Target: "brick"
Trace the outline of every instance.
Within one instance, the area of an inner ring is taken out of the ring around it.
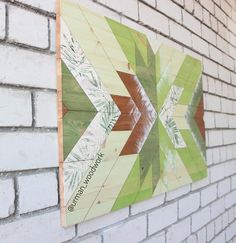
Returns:
[[[205,206],[216,199],[217,197],[217,186],[216,184],[214,185],[209,186],[201,191],[201,206]]]
[[[218,29],[218,22],[216,18],[212,15],[210,17],[211,25],[211,27],[216,33]]]
[[[209,47],[207,42],[200,38],[198,36],[193,34],[192,37],[192,47],[199,52],[204,55],[209,56]]]
[[[136,20],[138,20],[138,2],[135,0],[126,1],[126,0],[115,1],[105,0],[99,0],[99,2],[100,2],[119,12],[120,12],[127,16]],[[85,4],[86,3],[89,1],[85,0]]]
[[[165,14],[170,18],[172,18],[176,20],[177,22],[181,23],[182,20],[181,9],[180,7],[171,1],[169,0],[157,0],[156,3],[156,9]]]
[[[228,227],[226,230],[226,240],[228,241],[232,239],[235,235],[236,221],[234,222],[229,226]]]
[[[193,12],[194,8],[194,1],[192,0],[185,0],[185,6],[184,6],[187,11],[192,12]]]
[[[6,35],[6,28],[5,30],[6,24],[6,11],[5,4],[1,2],[0,3],[0,39],[4,39]]]
[[[186,241],[186,243],[197,243],[197,236],[193,234],[189,237],[188,238]]]
[[[47,213],[40,215],[35,215],[32,217],[22,218],[12,222],[0,225],[0,237],[1,241],[5,243],[22,242],[63,242],[72,239],[75,235],[75,227],[63,228],[60,224],[60,211],[55,211],[53,212]]]
[[[201,25],[199,20],[198,20],[190,14],[188,12],[184,11],[183,12],[183,25],[184,25],[188,28],[195,33],[199,35],[201,35]]]
[[[214,222],[210,222],[207,226],[206,228],[207,230],[206,234],[207,232],[207,239],[208,243],[212,238],[213,240],[213,238],[215,234],[214,233],[215,229],[215,225]]]
[[[15,192],[13,179],[0,179],[0,206],[1,204],[0,211],[0,219],[3,218],[5,218],[13,214],[15,210],[14,202],[15,198]]]
[[[203,58],[203,68],[204,72],[214,77],[218,77],[218,71],[217,64],[214,62],[206,58]]]
[[[90,237],[89,237],[85,239],[78,239],[80,240],[76,239],[69,242],[71,243],[79,243],[77,242],[84,243],[101,243],[102,241],[101,236],[97,235],[94,236]]]
[[[210,206],[211,210],[211,218],[214,219],[223,213],[225,209],[224,206],[224,198],[221,198],[211,204]]]
[[[228,218],[229,224],[233,222],[235,217],[234,214],[234,207],[233,207],[229,209],[228,212]]]
[[[223,213],[225,214],[222,215],[222,226],[224,230],[228,225],[229,224],[228,219],[228,212],[227,211]]]
[[[200,180],[193,183],[192,186],[191,190],[193,190],[191,191],[197,190],[203,187],[204,187],[209,184],[209,176],[208,176],[205,178]],[[209,173],[208,171],[207,173]]]
[[[214,221],[215,227],[215,234],[218,234],[222,229],[222,217],[220,216]]]
[[[163,229],[164,228],[176,222],[177,220],[177,203],[173,203],[149,213],[148,218],[149,228],[148,230],[149,234],[152,234]]]
[[[145,239],[147,230],[146,228],[147,224],[146,220],[146,216],[144,215],[145,216],[136,217],[135,219],[128,221],[124,222],[121,224],[104,231],[103,236],[104,243],[106,243],[115,242],[118,238],[120,242],[139,242],[144,239]],[[129,233],[132,232],[132,234]]]
[[[35,92],[34,96],[35,106],[35,125],[38,127],[57,127],[57,97],[56,93],[50,92]]]
[[[182,199],[180,199],[178,203],[179,207],[179,218],[182,218],[189,215],[199,209],[200,205],[200,193],[196,193],[189,195]]]
[[[199,19],[201,22],[203,19],[203,8],[202,7],[198,2],[194,1],[194,13],[195,17]]]
[[[58,165],[58,153],[57,149],[58,145],[57,140],[57,134],[53,132],[38,133],[24,132],[16,132],[12,133],[2,132],[0,135],[0,146],[1,162],[1,166],[3,170],[11,171],[20,170],[40,168],[57,167]]]
[[[174,190],[170,191],[166,193],[166,200],[169,201],[179,197],[186,194],[190,192],[190,185],[186,185],[184,186],[183,186]]]
[[[180,42],[188,46],[191,46],[191,32],[187,30],[180,25],[174,22],[170,21],[170,36]]]
[[[231,144],[235,142],[235,134],[230,130],[224,130],[223,133],[223,138],[224,144]]]
[[[192,215],[192,231],[195,232],[198,230],[210,221],[210,207],[206,207],[206,208],[200,210]]]
[[[233,109],[234,105],[232,100],[227,99],[223,98],[221,98],[221,111],[224,113],[233,113]]]
[[[201,5],[206,9],[212,14],[214,14],[214,4],[212,0],[204,1],[206,0],[200,0]]]
[[[229,193],[229,194],[225,196],[225,208],[227,208],[227,209],[234,205],[236,201],[236,190],[233,191]]]
[[[219,74],[219,78],[224,81],[228,83],[231,83],[231,79],[230,72],[225,68],[219,65],[218,68],[219,66],[219,72],[218,70]]]
[[[19,206],[20,204],[19,211],[21,213],[25,213],[57,205],[58,201],[57,184],[57,178],[55,173],[53,172],[49,172],[47,173],[43,173],[31,175],[27,175],[21,176],[18,178],[19,188]],[[29,198],[29,194],[30,196],[30,201]]]
[[[222,113],[215,113],[215,123],[217,128],[224,128],[229,126],[228,123],[227,115],[226,115]]]
[[[222,64],[223,60],[222,52],[218,50],[218,49],[211,45],[208,46],[211,48],[209,48],[211,60],[212,59],[216,61],[221,64]]]
[[[229,44],[222,38],[218,35],[217,35],[216,39],[217,43],[213,45],[217,45],[218,48],[224,52],[224,53],[229,54]]]
[[[229,191],[230,193],[230,185],[231,187],[230,182],[230,178],[228,178],[218,183],[218,197],[220,197],[228,193]]]
[[[211,130],[207,132],[208,134],[208,146],[210,146],[210,147],[223,145],[223,135],[221,130]]]
[[[28,45],[45,49],[49,47],[48,38],[48,21],[46,17],[45,17],[23,9],[11,6],[9,8],[9,39],[12,41]]]
[[[159,242],[161,243],[165,242],[165,232],[163,231],[159,233],[158,234],[151,237],[152,238],[145,239],[145,243],[155,243]]]
[[[128,218],[129,213],[129,209],[128,208],[124,208],[122,209],[111,213],[89,221],[84,222],[83,224],[79,224],[78,227],[77,237],[78,236],[82,236],[86,234],[90,233],[97,230],[108,226],[112,224],[116,223],[125,219]]]
[[[164,34],[169,35],[169,22],[168,18],[163,15],[159,13],[153,9],[141,3],[139,5],[140,10],[139,11],[140,17],[140,21],[147,25],[148,25],[153,28],[154,28]],[[159,20],[157,21],[153,21],[153,19]]]
[[[207,227],[203,228],[199,231],[197,232],[197,236],[198,242],[205,243],[206,243],[206,228]]]
[[[215,238],[210,242],[213,243],[220,243],[225,242],[225,232],[222,232],[222,233],[216,236],[216,238]]]
[[[227,25],[227,17],[225,13],[217,6],[215,6],[215,17],[225,25]]]
[[[224,178],[224,164],[221,164],[213,166],[210,168],[210,181],[213,182],[220,180]]]
[[[231,187],[232,191],[234,189],[236,189],[236,175],[235,175],[231,177],[231,186],[232,188]]]
[[[1,69],[5,71],[0,73],[0,77],[1,83],[30,86],[36,87],[49,88],[56,89],[56,59],[54,55],[50,55],[33,52],[29,50],[25,50],[13,47],[0,45],[0,63]]]
[[[216,45],[216,35],[211,29],[204,25],[202,25],[202,35],[203,39],[204,39],[208,42],[214,45]]]
[[[50,50],[54,52],[56,52],[56,21],[52,19],[50,19],[50,26],[49,24],[50,30]]]
[[[211,27],[210,17],[210,13],[205,9],[203,9],[203,24],[204,22],[207,26]]]
[[[188,218],[184,220],[179,222],[178,223],[173,225],[169,228],[168,227],[167,234],[167,238],[166,242],[168,243],[177,242],[181,242],[191,234],[191,225],[190,218]]]
[[[50,12],[54,12],[53,13],[57,10],[55,9],[56,7],[56,0],[45,1],[31,0],[17,0],[17,1],[34,7],[37,8]]]
[[[156,0],[145,0],[143,1],[147,3],[147,4],[153,6],[151,7],[156,7]]]
[[[150,199],[146,200],[142,202],[137,203],[133,205],[131,205],[131,214],[134,215],[141,212],[157,207],[163,204],[164,203],[165,195],[166,194],[163,194],[156,196]]]
[[[12,89],[4,88],[0,88],[0,101],[1,105],[0,114],[0,126],[8,127],[11,126],[31,126],[32,124],[32,109],[31,98],[31,94],[29,91],[25,91]]]

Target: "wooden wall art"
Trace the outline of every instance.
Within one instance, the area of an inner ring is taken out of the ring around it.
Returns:
[[[204,178],[207,174],[205,155],[203,108],[203,98],[201,78],[202,67],[200,61],[179,51],[159,43],[157,39],[152,39],[137,31],[119,23],[109,18],[98,15],[70,0],[61,0],[58,9],[57,28],[57,45],[59,128],[60,189],[62,222],[63,226],[73,225],[122,208]]]

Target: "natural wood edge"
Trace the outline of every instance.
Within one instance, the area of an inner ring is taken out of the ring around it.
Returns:
[[[61,224],[64,228],[66,226],[65,221],[65,216],[64,197],[64,188],[63,161],[64,161],[63,154],[63,123],[62,116],[63,118],[62,107],[62,80],[61,59],[61,50],[60,45],[61,41],[60,37],[61,33],[61,25],[60,21],[61,15],[61,0],[56,0],[56,56],[57,78],[57,96],[58,118],[58,151],[59,151],[58,155],[59,161],[58,160],[59,166],[59,189],[60,207],[61,213],[60,211],[61,219]]]

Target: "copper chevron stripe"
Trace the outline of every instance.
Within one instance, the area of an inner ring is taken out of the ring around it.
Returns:
[[[196,112],[194,118],[198,126],[200,132],[204,140],[205,140],[205,126],[203,118],[204,116],[204,110],[203,97],[202,97],[197,107]]]
[[[132,98],[134,102],[141,114],[141,115],[132,132],[120,155],[136,154],[140,152],[157,117],[156,111],[154,109],[140,82],[136,76],[126,73],[122,72],[118,72],[121,79],[124,83]]]
[[[112,95],[112,98],[118,107],[121,113],[121,114],[117,121],[112,130],[115,131],[119,131],[132,130],[135,126],[140,117],[140,113],[133,100],[129,97]]]

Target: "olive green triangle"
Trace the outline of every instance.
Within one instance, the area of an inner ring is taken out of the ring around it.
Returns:
[[[62,60],[62,99],[63,105],[64,103],[68,110],[75,110],[92,111],[96,111],[95,107],[93,105],[86,94],[80,86],[64,62]]]
[[[122,188],[112,208],[112,211],[125,207],[134,203],[136,197],[140,187],[140,173],[139,158],[138,156],[131,171]]]
[[[63,143],[64,161],[75,145],[87,128],[96,115],[97,114],[96,112],[78,111],[71,111],[69,110],[63,118]]]

